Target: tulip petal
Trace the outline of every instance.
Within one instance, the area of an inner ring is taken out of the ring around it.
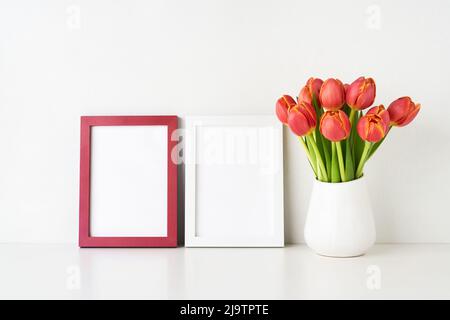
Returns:
[[[402,127],[407,125],[413,121],[419,112],[421,107],[420,103],[419,105],[418,103],[413,110],[402,120],[400,125],[397,126]]]
[[[363,140],[371,142],[377,142],[384,138],[388,131],[389,127],[389,117],[387,112],[381,104],[380,106],[371,108],[365,116],[361,117],[357,125],[357,131],[359,135]]]
[[[295,108],[289,113],[288,120],[288,125],[292,132],[298,136],[302,136],[306,135],[310,133],[312,129],[308,118],[304,113],[300,111],[296,108]]]
[[[349,87],[346,92],[346,101],[349,106],[353,109],[357,110],[361,110],[365,109],[373,104],[376,94],[376,86],[374,80],[371,78],[360,77],[354,81]]]
[[[329,140],[335,142],[337,142],[345,139],[349,136],[351,127],[349,120],[346,114],[341,110],[336,111],[328,111],[322,116],[320,124],[320,130],[323,136]]]
[[[310,104],[312,103],[312,97],[309,88],[306,86],[304,86],[300,91],[298,98],[298,102],[299,104],[303,102]]]
[[[337,79],[330,78],[325,81],[322,85],[319,95],[319,99],[322,106],[324,108],[328,111],[335,111],[341,109],[345,101],[345,89],[341,81]]]
[[[405,126],[411,122],[416,116],[421,108],[421,104],[416,104],[412,101],[410,97],[402,97],[392,102],[389,106],[388,110],[390,117],[390,121],[392,125],[401,127]]]
[[[276,107],[276,114],[278,118],[282,123],[287,124],[288,112],[289,114],[290,109],[294,107],[296,104],[295,100],[290,96],[288,95],[283,95],[282,97],[277,100]]]

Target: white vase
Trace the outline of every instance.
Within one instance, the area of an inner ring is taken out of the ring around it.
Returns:
[[[365,177],[348,182],[338,183],[326,183],[315,180],[309,206],[304,233],[306,244],[317,253],[324,256],[337,257],[353,257],[365,254],[370,247],[374,244],[376,236],[375,228],[370,200],[366,185]]]

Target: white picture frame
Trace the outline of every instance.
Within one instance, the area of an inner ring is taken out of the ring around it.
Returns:
[[[256,116],[206,116],[186,117],[185,131],[185,243],[185,247],[284,247],[283,166],[283,133],[281,123],[273,116],[258,115]]]

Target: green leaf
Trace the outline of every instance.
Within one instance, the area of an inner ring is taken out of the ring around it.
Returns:
[[[317,179],[319,179],[320,178],[318,174],[317,167],[317,162],[316,155],[311,145],[309,140],[307,139],[306,138],[306,143],[310,153],[311,163],[312,166]]]
[[[316,144],[318,148],[321,158],[324,159],[324,149],[322,143],[322,139],[323,141],[321,134],[316,132]],[[317,164],[318,169],[319,168],[319,164]]]
[[[350,139],[351,138],[347,139],[345,144],[346,146],[345,166],[346,176],[348,181],[354,180],[355,170],[353,163],[353,151],[352,153],[353,148],[351,148],[351,143]]]
[[[359,163],[356,172],[356,177],[359,178],[363,175],[363,172],[364,166],[368,158],[368,155],[373,144],[374,143],[366,142],[365,141],[364,149]]]
[[[342,153],[345,157],[346,152],[347,146],[346,142],[348,139],[344,140],[343,142],[341,141],[340,141],[342,152]],[[345,158],[344,156],[344,160]]]
[[[359,112],[355,112],[354,110],[350,110],[349,116],[352,124],[350,134],[346,140],[344,145],[345,155],[345,169],[347,181],[354,180],[355,172],[355,168],[354,164],[355,160],[355,141],[356,129],[356,125],[359,119]],[[353,115],[353,119],[351,119],[352,117]]]
[[[354,117],[352,128],[352,134],[351,138],[352,150],[353,162],[353,166],[356,167],[356,156],[357,152],[356,150],[357,146],[357,142],[356,139],[359,138],[356,128],[360,118],[361,114],[361,112],[357,111]]]
[[[362,140],[357,132],[355,132],[354,137],[354,141],[355,147],[354,145],[355,156],[354,167],[357,168],[361,159],[361,158],[364,148],[365,143],[364,140]],[[358,116],[354,118],[356,118],[359,120],[362,114],[362,112],[359,112]]]
[[[341,110],[343,110],[346,114],[348,116],[350,115],[351,109],[346,103],[345,103]]]
[[[370,158],[375,152],[377,150],[384,140],[384,138],[378,142],[374,143],[374,144],[371,149],[368,156],[367,160],[370,159]]]
[[[318,131],[318,127],[316,127],[315,131],[315,135],[314,135],[317,147],[318,147],[321,157],[323,158],[325,154],[324,155],[323,141],[322,136],[319,130]]]
[[[316,122],[317,124],[315,130],[315,140],[318,148],[321,154],[322,158],[325,156],[322,140],[323,140],[320,131],[320,127],[319,125],[322,114],[323,113],[322,108],[320,108],[317,102],[315,95],[314,95],[312,100],[314,109],[315,109],[316,115]]]
[[[321,137],[320,138],[323,152],[323,159],[325,159],[325,164],[327,172],[328,173],[330,173],[331,169],[331,142],[322,135],[320,131],[320,120],[323,114],[324,113],[323,108],[319,107],[315,99],[314,102],[318,118],[317,117],[316,135]]]
[[[386,139],[387,135],[387,133],[384,138],[383,136],[383,139],[376,143],[374,143],[369,153],[368,158],[369,160],[371,157],[384,141]],[[390,131],[389,129],[388,134]]]
[[[308,161],[311,167],[316,178],[317,178],[317,172],[315,167],[316,165],[316,163],[313,163],[311,157],[311,152],[313,152],[314,151],[310,151],[304,138],[302,137],[298,137],[298,139],[302,146],[304,147],[306,155],[307,155]]]
[[[315,111],[316,111],[317,119],[316,118],[317,123],[315,131],[316,143],[321,155],[321,158],[325,160],[325,166],[327,173],[327,175],[329,175],[331,168],[331,154],[330,156],[331,150],[330,151],[331,145],[327,139],[323,137],[320,131],[320,120],[324,112],[323,113],[323,108],[321,108],[317,102],[317,97],[314,95],[312,100]]]
[[[325,158],[327,173],[330,173],[331,171],[331,141],[322,136],[321,135],[322,143],[325,155]]]

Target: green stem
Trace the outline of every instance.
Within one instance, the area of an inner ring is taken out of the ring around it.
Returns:
[[[372,148],[370,150],[368,157],[369,160],[375,152],[380,146],[384,141],[389,133],[392,129],[394,127],[390,126],[388,131],[386,135],[378,142],[374,143]]]
[[[319,151],[323,151],[323,154],[325,162],[325,167],[326,171],[328,174],[329,175],[331,164],[331,159],[330,152],[328,144],[328,140],[327,140],[323,137],[319,131],[316,134],[316,141],[318,145],[322,149]]]
[[[314,140],[311,135],[308,135],[307,138],[313,149],[316,155],[317,161],[320,168],[321,173],[323,177],[327,182],[328,178],[328,177],[326,169],[320,153],[317,146],[315,141]]]
[[[309,162],[313,170],[315,175],[317,176],[317,172],[316,165],[312,160],[309,149],[304,140],[303,137],[299,136],[298,139],[301,143],[304,148],[305,151]]]
[[[317,131],[313,131],[313,138],[316,143],[317,146],[320,153],[320,156],[323,156],[322,151],[323,153],[322,143],[321,138],[320,140],[321,134],[316,132]],[[320,168],[319,159],[316,155],[315,160],[316,158],[316,166],[318,178],[320,181],[324,181],[324,177],[323,173]],[[313,146],[310,143],[311,147]]]
[[[358,111],[351,108],[349,118],[351,125],[351,129],[349,137],[345,140],[345,165],[346,181],[350,181],[354,179],[355,171],[355,149],[354,151],[355,145],[355,137],[356,131],[354,123],[357,122],[358,118],[355,122],[355,116],[358,115]]]
[[[356,172],[356,177],[359,178],[362,176],[363,172],[363,168],[370,150],[372,143],[366,141],[365,143],[363,152]]]
[[[316,160],[317,176],[318,180],[321,181],[323,180],[323,176],[321,171],[320,168],[318,161],[318,159],[316,156]]]
[[[356,114],[356,110],[355,109],[351,109],[349,117],[349,120],[352,126],[353,126],[353,122],[355,114]]]
[[[338,164],[336,148],[336,144],[332,142],[331,145],[331,154],[332,152],[331,159],[331,167],[330,180],[332,183],[336,183],[341,182],[341,177],[340,177]]]
[[[347,180],[346,174],[345,167],[342,150],[341,143],[339,140],[338,142],[334,142],[336,145],[338,160],[339,167],[341,178],[343,182],[346,182]]]

